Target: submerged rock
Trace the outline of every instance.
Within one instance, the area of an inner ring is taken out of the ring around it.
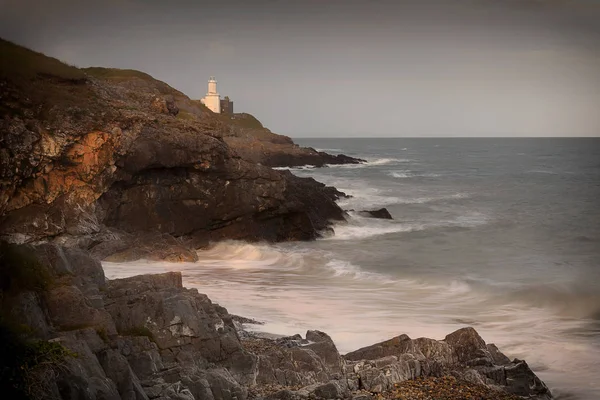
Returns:
[[[382,209],[372,210],[367,210],[359,211],[359,213],[358,214],[364,217],[374,218],[381,219],[393,219],[392,215],[389,212],[386,208],[380,208]]]

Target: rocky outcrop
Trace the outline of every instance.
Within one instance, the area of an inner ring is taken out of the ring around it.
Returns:
[[[355,164],[365,162],[365,160],[351,157],[342,154],[333,155],[310,148],[301,147],[297,145],[287,136],[275,134],[263,126],[254,116],[244,113],[231,116],[222,114],[221,118],[230,124],[230,128],[223,137],[224,141],[238,153],[243,159],[271,167],[291,167],[309,165],[320,167],[339,164]]]
[[[232,239],[277,241],[314,239],[330,227],[330,221],[343,219],[343,213],[335,203],[336,192],[313,180],[298,178],[287,172],[275,171],[267,166],[360,162],[344,156],[332,156],[296,146],[289,138],[271,133],[259,123],[246,124],[249,117],[234,119],[216,114],[166,84],[138,71],[95,68],[81,70],[1,40],[0,49],[14,59],[15,67],[2,64],[0,83],[2,90],[0,113],[0,236],[9,241],[20,243],[47,241],[88,249],[100,256],[127,259],[142,257],[190,260],[194,258],[193,250],[211,240]],[[158,236],[160,251],[149,251],[149,239]]]
[[[10,310],[10,318],[28,326],[41,339],[59,343],[75,355],[65,360],[46,390],[48,399],[205,399],[290,398],[364,398],[393,389],[397,383],[418,378],[450,376],[477,385],[533,399],[552,399],[548,389],[522,360],[510,360],[494,346],[486,343],[472,328],[459,329],[441,341],[424,338],[414,340],[404,335],[341,356],[329,335],[319,331],[308,331],[304,338],[299,335],[273,339],[238,333],[233,316],[196,290],[183,288],[181,274],[173,272],[107,281],[99,263],[83,251],[46,244],[41,246],[20,248],[27,254],[34,255],[40,265],[38,272],[49,277],[51,284],[42,292],[8,290],[1,295],[2,310]],[[236,321],[249,322],[236,316]]]
[[[386,219],[393,219],[392,215],[389,212],[386,208],[380,208],[382,209],[372,210],[366,210],[360,211],[357,213],[361,216],[369,218]]]

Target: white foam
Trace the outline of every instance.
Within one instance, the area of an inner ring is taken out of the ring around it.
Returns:
[[[558,175],[558,173],[553,171],[546,170],[540,169],[536,169],[538,170],[530,170],[526,172],[528,173],[543,174],[554,175]]]
[[[298,170],[305,170],[318,168],[314,165],[302,165],[304,166],[290,167],[272,167],[272,169],[277,170],[291,170],[289,171]]]
[[[441,176],[439,174],[431,173],[415,173],[410,170],[399,170],[397,171],[390,171],[389,170],[388,175],[392,177],[401,179],[404,178],[427,177],[437,177]]]
[[[379,158],[375,159],[367,160],[367,164],[370,165],[383,165],[399,163],[407,163],[412,161],[414,160],[407,159],[387,158]]]
[[[408,163],[415,161],[411,159],[387,158],[367,158],[367,162],[356,164],[327,164],[327,166],[332,168],[353,169],[362,168],[375,167],[385,165]]]
[[[200,260],[196,263],[166,263],[162,262],[102,263],[108,278],[182,270],[184,286],[196,288],[233,313],[265,321],[266,325],[253,327],[257,330],[289,335],[317,328],[330,334],[342,354],[404,333],[412,337],[428,337],[441,339],[447,334],[466,325],[474,326],[487,342],[496,343],[507,356],[526,359],[539,376],[550,384],[558,384],[567,388],[580,387],[583,394],[580,398],[595,398],[600,389],[595,386],[600,357],[599,349],[584,338],[564,334],[570,330],[576,331],[582,324],[566,315],[556,315],[564,300],[569,310],[580,302],[578,298],[572,300],[570,292],[563,293],[561,288],[549,291],[542,284],[539,289],[525,286],[516,290],[474,276],[465,280],[455,278],[457,270],[450,274],[423,274],[405,267],[401,257],[392,277],[370,271],[367,264],[356,265],[339,254],[324,251],[315,243],[276,245],[225,242],[200,252]],[[360,221],[374,227],[395,224],[365,219]],[[467,214],[467,220],[481,218],[475,214]],[[239,268],[242,263],[249,263],[253,269]],[[591,293],[592,300],[598,298],[597,294]],[[581,304],[591,303],[586,297]]]
[[[337,259],[333,259],[325,264],[326,267],[333,271],[334,276],[344,278],[354,279],[358,279],[362,280],[367,279],[380,281],[383,283],[393,283],[394,281],[384,275],[372,272],[368,272],[363,270],[359,267],[347,261]]]
[[[398,204],[421,204],[439,201],[459,199],[464,199],[470,196],[466,193],[456,193],[452,194],[433,196],[415,197],[409,198],[398,198],[397,201]]]
[[[426,229],[424,225],[416,223],[410,224],[402,223],[395,221],[375,219],[357,216],[355,213],[351,213],[348,222],[339,223],[334,226],[335,235],[322,239],[325,240],[357,240],[369,237],[401,232],[409,232]]]

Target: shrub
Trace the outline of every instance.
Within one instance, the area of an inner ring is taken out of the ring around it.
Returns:
[[[80,70],[54,58],[52,58],[5,40],[0,39],[0,53],[3,55],[0,58],[0,76],[17,76],[28,79],[32,79],[41,76],[45,76],[57,78],[64,81],[80,81],[85,79],[85,74]]]
[[[0,316],[0,343],[2,354],[0,358],[0,388],[3,398],[12,399],[38,399],[46,397],[60,369],[65,367],[65,363],[68,357],[75,357],[76,355],[58,343],[41,340],[36,340],[29,338]]]

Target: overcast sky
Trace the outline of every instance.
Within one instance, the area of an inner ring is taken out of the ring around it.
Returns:
[[[209,75],[217,76],[219,93],[232,97],[237,112],[251,112],[275,132],[296,136],[533,136],[600,136],[600,0],[382,0],[248,1],[83,0],[0,0],[0,36],[76,65],[141,69],[196,99],[204,96]]]

